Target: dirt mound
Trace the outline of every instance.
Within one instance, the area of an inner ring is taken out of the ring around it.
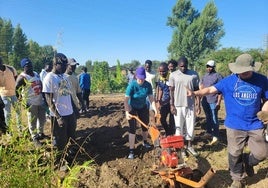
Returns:
[[[122,93],[117,95],[106,95],[90,96],[90,113],[81,116],[78,122],[77,131],[78,141],[85,149],[89,155],[81,155],[79,159],[81,163],[86,160],[94,159],[91,168],[83,171],[80,174],[78,187],[95,187],[104,188],[129,187],[165,187],[163,181],[159,175],[152,175],[151,171],[153,166],[159,159],[158,159],[154,148],[148,149],[144,149],[141,144],[141,127],[137,130],[135,159],[131,160],[127,159],[128,149],[128,124],[125,118],[123,102],[124,98]],[[196,126],[196,130],[195,146],[200,155],[196,158],[190,155],[187,164],[193,169],[198,169],[204,173],[211,167],[216,170],[216,174],[209,182],[207,187],[227,188],[232,182],[229,174],[227,162],[226,139],[225,130],[223,126],[224,113],[221,109],[220,116],[221,125],[220,134],[220,143],[215,146],[208,146],[208,140],[200,138],[200,134],[203,132],[204,120],[204,115],[199,116]],[[249,187],[265,188],[268,184],[268,164],[267,160],[254,169],[257,174],[253,177],[248,179]]]

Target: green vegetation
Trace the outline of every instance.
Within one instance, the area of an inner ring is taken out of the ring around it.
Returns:
[[[45,141],[44,145],[39,148],[35,147],[30,137],[28,129],[25,110],[18,110],[20,109],[24,109],[26,98],[21,99],[23,100],[14,108],[21,112],[20,116],[18,117],[22,122],[19,127],[16,118],[15,110],[13,110],[11,116],[13,117],[10,122],[9,129],[9,134],[0,134],[0,177],[1,187],[5,188],[26,187],[30,187],[34,188],[41,187],[75,187],[79,180],[78,177],[81,170],[89,169],[92,162],[93,162],[90,157],[82,165],[77,163],[76,158],[79,152],[85,153],[84,148],[76,143],[75,143],[79,148],[76,155],[74,156],[72,164],[68,164],[68,173],[64,172],[64,176],[60,175],[60,166],[61,168],[63,159],[56,160],[58,154],[51,144],[52,139]],[[64,152],[62,156],[67,156]],[[70,146],[68,143],[66,147]]]

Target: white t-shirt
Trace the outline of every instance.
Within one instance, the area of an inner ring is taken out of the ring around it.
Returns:
[[[155,87],[156,77],[156,73],[154,71],[148,72],[146,70],[146,76],[145,80],[149,82],[152,86],[153,92],[154,97],[155,95],[155,91],[156,85]]]
[[[56,74],[52,72],[49,72],[45,77],[43,83],[43,88],[42,92],[47,93],[52,93],[53,95],[53,102],[55,103],[56,109],[61,116],[65,116],[70,115],[73,113],[73,109],[71,99],[71,86],[65,74]],[[51,111],[50,109],[51,116],[55,116]]]

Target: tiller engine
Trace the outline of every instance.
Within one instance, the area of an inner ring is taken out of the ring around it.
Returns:
[[[202,172],[198,170],[192,170],[185,162],[184,140],[183,136],[166,136],[168,137],[163,137],[159,139],[160,147],[158,150],[158,156],[160,159],[158,162],[159,164],[155,166],[152,172],[155,174],[159,174],[164,181],[170,185],[168,186],[172,188],[179,187],[194,187],[198,188],[204,187],[209,180],[215,173],[212,168],[208,170],[208,172],[203,176]]]

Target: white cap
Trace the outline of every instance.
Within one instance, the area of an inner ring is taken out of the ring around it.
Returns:
[[[210,60],[205,64],[212,67],[215,67],[215,61],[214,60]]]

